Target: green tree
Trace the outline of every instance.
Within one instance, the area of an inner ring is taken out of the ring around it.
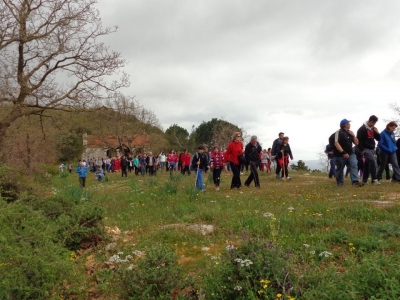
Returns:
[[[294,170],[301,171],[309,171],[309,168],[306,166],[304,161],[300,160],[297,163],[297,165],[293,163],[290,167]]]
[[[214,118],[207,122],[203,121],[192,133],[196,144],[204,144],[210,147],[217,145],[222,148],[226,148],[230,141],[233,133],[238,131],[242,132],[242,129],[235,125],[227,121],[220,119]]]
[[[171,147],[172,148],[181,149],[179,150],[184,149],[189,147],[189,132],[184,128],[176,124],[172,124],[165,132],[167,137],[167,139]]]

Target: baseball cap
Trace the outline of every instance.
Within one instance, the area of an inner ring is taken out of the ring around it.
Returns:
[[[341,119],[340,126],[342,126],[350,122],[351,122],[351,120],[343,119],[342,121]]]

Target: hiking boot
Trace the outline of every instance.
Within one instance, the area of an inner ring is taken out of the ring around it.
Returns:
[[[372,185],[380,185],[381,183],[376,179],[372,181]]]

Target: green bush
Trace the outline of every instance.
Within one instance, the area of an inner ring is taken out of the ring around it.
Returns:
[[[121,272],[123,289],[123,292],[128,299],[173,299],[170,295],[171,291],[179,286],[182,276],[182,272],[177,260],[177,256],[174,251],[174,250],[163,245],[158,245],[150,248],[145,251],[145,256],[137,260],[135,264],[126,269]]]
[[[102,222],[104,215],[104,208],[95,205],[92,201],[92,194],[76,186],[71,186],[66,188],[62,191],[51,197],[43,199],[39,199],[32,204],[34,209],[41,210],[46,217],[54,220],[58,227],[58,237],[68,249],[73,250],[81,248],[82,243],[91,244],[95,243],[100,239],[103,234],[103,229]]]
[[[276,294],[280,293],[288,296],[294,293],[294,288],[296,277],[292,272],[290,262],[291,250],[285,250],[279,245],[275,243],[261,239],[250,239],[245,234],[243,243],[237,249],[232,245],[227,247],[225,252],[220,256],[210,256],[210,262],[213,266],[213,270],[210,274],[205,276],[205,294],[207,299],[254,299],[258,298],[269,299],[275,299]]]
[[[69,259],[69,253],[57,240],[57,226],[42,215],[40,211],[34,211],[28,207],[18,203],[6,205],[4,202],[0,204],[0,223],[2,224],[0,236],[0,299],[48,299],[57,289],[61,290],[63,281],[68,282],[72,276],[73,267],[72,263]]]

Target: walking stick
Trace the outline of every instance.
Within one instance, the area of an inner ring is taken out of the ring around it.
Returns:
[[[286,174],[285,170],[286,166],[285,163],[284,150],[281,150],[282,156],[282,166],[283,176],[283,180],[287,181],[286,180]]]
[[[200,157],[197,163],[196,177],[195,180],[195,187],[197,187],[198,172],[200,163]]]

